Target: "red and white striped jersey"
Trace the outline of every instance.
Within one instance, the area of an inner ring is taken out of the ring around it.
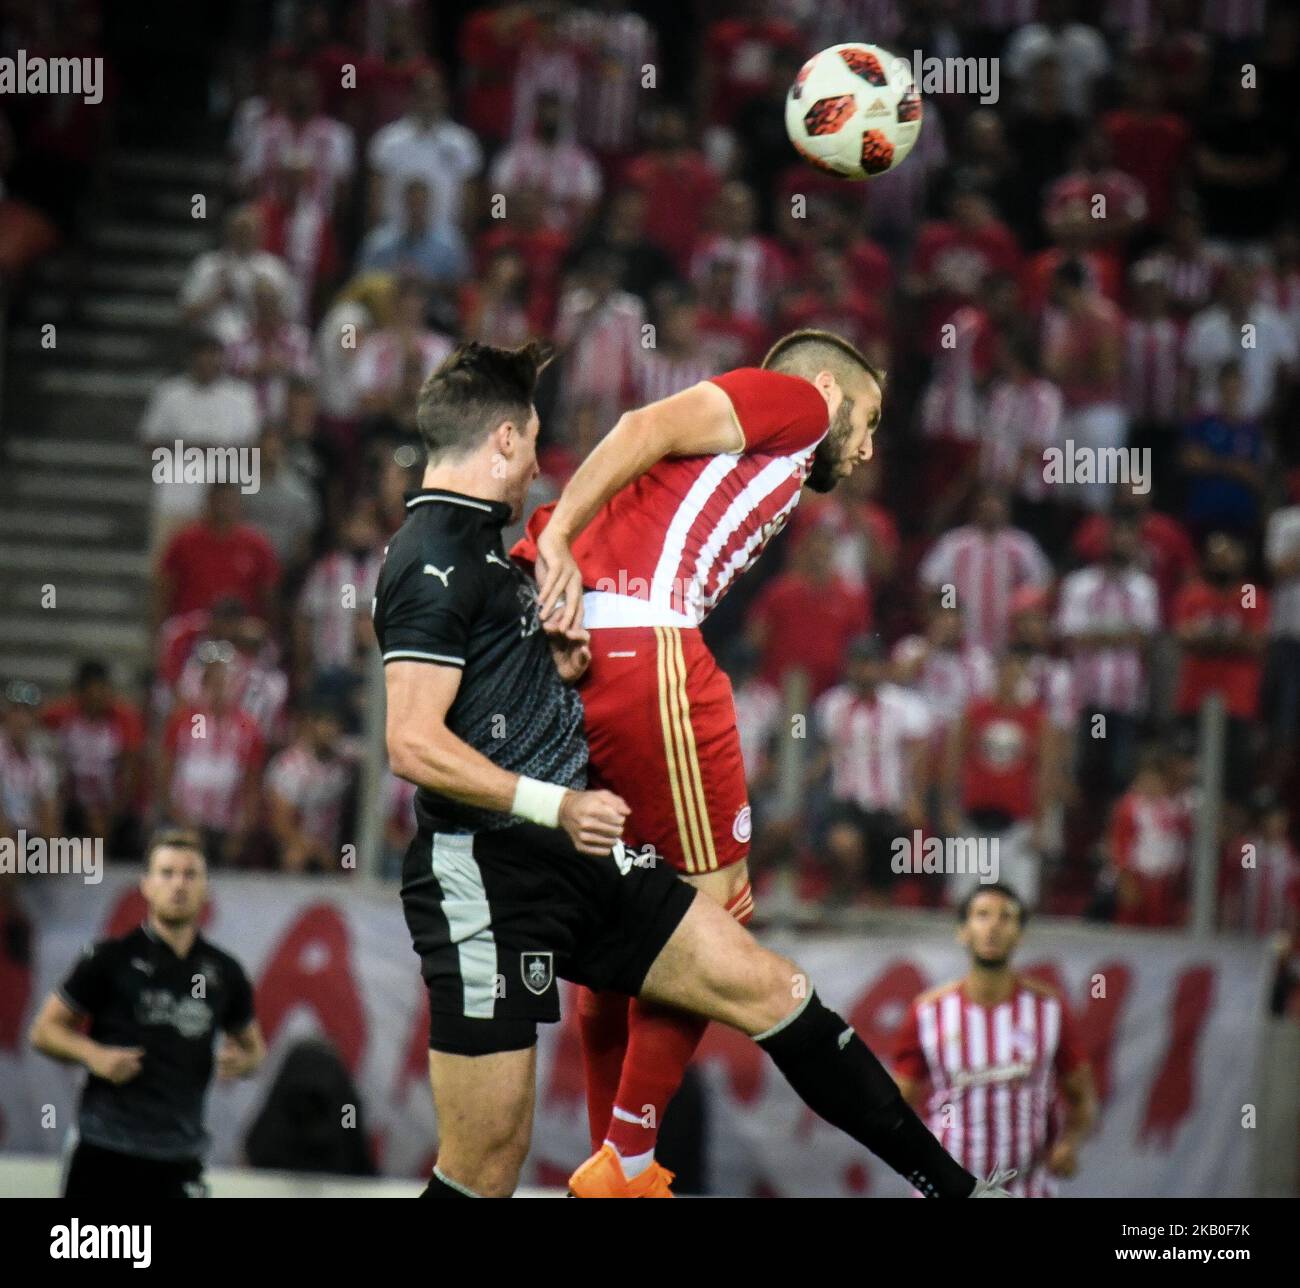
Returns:
[[[0,813],[11,827],[38,834],[44,826],[41,811],[44,803],[54,801],[58,788],[59,777],[55,765],[45,753],[31,742],[21,751],[5,733],[0,732]]]
[[[919,576],[925,587],[953,586],[965,626],[965,642],[998,653],[1006,641],[1011,596],[1024,587],[1045,588],[1052,579],[1051,565],[1036,541],[1028,533],[1009,526],[991,532],[970,524],[942,535],[920,565]]]
[[[622,156],[636,147],[638,110],[645,96],[642,88],[643,68],[657,61],[657,40],[654,30],[642,15],[629,12],[599,13],[576,9],[566,16],[568,36],[583,50],[588,67],[579,84],[579,129],[583,138],[600,152]]]
[[[359,610],[369,610],[383,559],[382,550],[375,550],[359,559],[348,551],[336,550],[325,555],[314,564],[303,587],[297,609],[309,624],[312,668],[314,672],[351,665],[356,651],[356,618]],[[344,607],[345,596],[352,607]]]
[[[164,733],[164,744],[174,757],[171,780],[168,786],[171,803],[189,825],[224,831],[234,828],[246,803],[242,791],[248,769],[261,765],[264,744],[255,722],[241,711],[231,710],[221,713],[188,706],[175,712]],[[193,716],[204,715],[203,737],[196,736]]]
[[[1135,630],[1152,637],[1160,627],[1159,593],[1154,579],[1137,569],[1112,570],[1098,565],[1078,570],[1064,579],[1061,587],[1057,629],[1067,639],[1100,630]],[[1143,713],[1146,701],[1146,670],[1142,650],[1133,646],[1085,647],[1074,653],[1074,669],[1078,698],[1089,710],[1117,712],[1131,715]]]
[[[73,696],[46,709],[43,718],[46,727],[53,732],[68,779],[69,794],[80,805],[93,809],[119,808],[129,803],[115,799],[119,793],[119,771],[124,757],[141,749],[144,739],[144,725],[139,711],[129,703],[115,699],[106,711],[96,716],[88,715]]]
[[[781,373],[744,367],[712,379],[729,396],[745,447],[734,453],[662,459],[609,500],[572,546],[588,592],[584,620],[589,627],[659,625],[689,627],[700,625],[741,573],[753,563],[796,506],[816,448],[828,430],[827,404],[811,382]],[[526,560],[536,557],[532,544],[549,520],[552,506],[536,511],[514,553]]]
[[[977,647],[965,649],[945,649],[932,647],[923,636],[909,636],[898,641],[891,655],[896,663],[907,666],[919,655],[922,659],[919,672],[909,687],[926,701],[934,734],[942,737],[961,715],[972,698],[989,694],[994,688],[995,672],[993,660],[987,651]]]
[[[320,114],[298,126],[282,113],[264,117],[254,125],[249,138],[247,154],[239,160],[239,177],[242,183],[256,185],[263,196],[269,194],[280,171],[291,156],[305,156],[309,167],[309,192],[327,211],[332,207],[337,185],[349,181],[355,168],[355,138],[352,130],[341,122]]]
[[[258,411],[264,422],[278,420],[285,414],[290,377],[306,379],[315,374],[311,334],[304,326],[293,322],[284,322],[273,337],[269,337],[253,331],[226,346],[224,360],[228,373],[251,382],[256,396]],[[271,358],[277,358],[288,369],[282,373],[257,375],[258,368]]]
[[[1047,494],[1043,454],[1047,449],[1058,444],[1063,402],[1059,388],[1049,380],[1035,377],[1024,381],[1002,380],[995,383],[989,393],[980,465],[982,477],[1012,489],[1027,500],[1040,502]]]
[[[932,375],[922,395],[920,414],[922,433],[927,436],[973,442],[982,437],[984,404],[979,387],[979,380],[986,374],[990,328],[987,313],[974,306],[960,306],[942,324],[940,346],[935,355]]]
[[[1222,264],[1209,252],[1203,250],[1188,257],[1175,255],[1169,252],[1158,253],[1152,258],[1160,267],[1171,304],[1184,315],[1199,311],[1210,303],[1222,272]]]
[[[991,1006],[972,1002],[962,980],[927,992],[913,1002],[896,1040],[894,1067],[902,1077],[930,1087],[924,1111],[929,1127],[949,1153],[971,1173],[982,1178],[996,1168],[1014,1168],[1018,1176],[1006,1187],[1016,1197],[1052,1197],[1057,1189],[1045,1166],[1054,1135],[1058,1082],[1085,1062],[1069,1011],[1056,991],[1035,980],[1017,976],[1009,999]]]
[[[1126,324],[1125,343],[1125,406],[1132,420],[1170,424],[1178,418],[1178,389],[1181,366],[1182,330],[1172,318],[1163,317],[1155,319],[1130,318]]]
[[[690,268],[691,279],[698,285],[706,280],[713,262],[724,260],[732,265],[735,273],[732,309],[736,316],[753,321],[761,321],[770,315],[775,298],[786,282],[787,268],[785,258],[776,242],[757,234],[739,238],[716,235],[704,236],[698,244]]]
[[[908,781],[906,752],[910,743],[929,737],[930,717],[924,700],[900,687],[881,684],[869,698],[845,684],[826,691],[812,709],[819,737],[831,752],[831,794],[836,801],[850,802],[865,810],[897,812],[917,785]]]
[[[644,405],[670,396],[709,378],[716,369],[707,356],[690,355],[674,357],[655,349],[640,349],[635,352],[633,367],[633,394],[636,405]]]
[[[339,851],[342,814],[353,775],[353,766],[343,758],[321,759],[309,748],[301,744],[293,744],[274,757],[268,765],[265,780],[266,789],[281,799],[296,812],[298,826],[308,838],[330,852]]]
[[[394,330],[382,330],[372,334],[363,341],[358,351],[353,376],[356,389],[361,396],[392,395],[402,387],[407,359],[418,354],[422,379],[438,367],[453,349],[452,341],[440,333],[424,332],[414,337],[410,345]]]
[[[1025,700],[1043,706],[1049,724],[1058,729],[1073,730],[1078,712],[1078,697],[1073,673],[1069,663],[1045,653],[1036,653],[1028,659],[1027,678],[1028,691]]]
[[[1237,895],[1238,909],[1237,921],[1231,928],[1258,935],[1267,935],[1290,929],[1300,923],[1300,855],[1287,839],[1271,839],[1263,834],[1253,834],[1224,847],[1223,870],[1225,892]],[[1249,846],[1253,865],[1248,867],[1243,863]]]

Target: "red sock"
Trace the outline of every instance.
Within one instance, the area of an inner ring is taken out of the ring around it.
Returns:
[[[708,1025],[707,1019],[686,1012],[633,998],[628,1015],[627,1050],[606,1137],[624,1159],[653,1152],[666,1108],[677,1090]],[[748,882],[725,907],[744,925],[753,917],[752,887]]]
[[[593,992],[585,987],[578,989],[578,1019],[585,1074],[589,1123],[593,1152],[599,1150],[605,1138],[620,1080],[628,1039],[628,1015],[630,999],[621,994]]]

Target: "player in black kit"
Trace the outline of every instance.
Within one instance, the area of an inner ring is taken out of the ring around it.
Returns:
[[[159,834],[150,843],[141,890],[150,909],[145,923],[123,937],[101,941],[86,952],[61,985],[46,1000],[30,1031],[32,1046],[55,1059],[83,1064],[89,1071],[79,1107],[76,1144],[65,1179],[65,1198],[105,1197],[143,1199],[203,1196],[202,1157],[207,1143],[202,1110],[214,1067],[214,1039],[225,1034],[215,1062],[221,1077],[248,1076],[261,1062],[265,1049],[254,1014],[252,988],[239,962],[200,935],[197,927],[207,896],[206,865],[198,837],[177,829]],[[80,1029],[88,1017],[89,1033]]]
[[[608,791],[588,791],[580,699],[570,687],[590,661],[589,638],[579,625],[564,632],[539,620],[534,585],[504,553],[501,528],[520,514],[528,485],[537,474],[534,388],[545,357],[536,345],[509,351],[471,342],[458,348],[424,384],[417,419],[430,456],[421,490],[409,499],[407,519],[388,547],[375,598],[375,630],[386,666],[388,752],[393,771],[417,785],[418,832],[405,858],[401,901],[430,996],[430,1074],[439,1125],[439,1158],[424,1196],[442,1198],[512,1194],[530,1143],[534,1099],[536,1023],[559,1019],[557,977],[673,1005],[731,1025],[755,1038],[810,1107],[873,1151],[924,1193],[938,1197],[1005,1196],[959,1167],[902,1099],[892,1078],[845,1021],[822,1004],[796,965],[761,946],[720,906],[677,879],[666,865],[642,866],[622,845],[638,839],[625,802]]]

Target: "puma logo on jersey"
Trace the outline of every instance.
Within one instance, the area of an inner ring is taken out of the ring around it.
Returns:
[[[423,569],[424,575],[431,575],[440,579],[445,588],[448,588],[448,580],[450,575],[454,570],[454,566],[450,566],[444,571],[437,568],[431,564],[425,564]]]
[[[153,971],[153,965],[147,961],[138,957],[131,960],[131,966],[141,971],[147,975],[152,975]]]
[[[850,1027],[844,1030],[838,1037],[838,1046],[840,1050],[844,1050],[849,1044],[855,1035],[854,1029]]]
[[[488,563],[503,567],[509,571],[513,571],[513,565],[508,561],[500,557],[493,552],[490,551],[485,553],[485,559]]]

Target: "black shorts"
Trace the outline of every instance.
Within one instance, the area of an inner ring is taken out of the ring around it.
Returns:
[[[77,1145],[69,1163],[64,1185],[64,1197],[68,1199],[120,1198],[127,1194],[133,1200],[198,1197],[207,1197],[200,1159],[170,1160],[155,1160],[103,1148],[82,1140]]]
[[[621,868],[612,854],[598,858],[580,854],[562,831],[522,822],[506,828],[467,834],[418,832],[406,853],[401,892],[404,913],[430,997],[430,1047],[459,1055],[527,1048],[535,1040],[535,1024],[560,1019],[558,979],[634,996],[695,895],[666,864]]]

